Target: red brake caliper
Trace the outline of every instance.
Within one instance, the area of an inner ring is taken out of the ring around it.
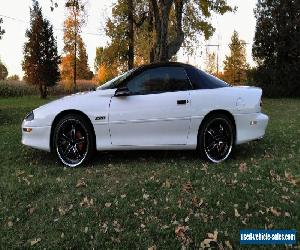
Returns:
[[[78,139],[82,138],[82,135],[79,130],[78,132],[77,130],[76,135],[76,139]],[[77,144],[77,148],[80,150],[82,150],[83,146],[83,143],[81,142]]]

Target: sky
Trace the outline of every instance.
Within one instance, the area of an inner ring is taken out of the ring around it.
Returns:
[[[227,13],[222,16],[212,16],[212,22],[216,30],[214,35],[207,41],[200,37],[199,41],[194,45],[197,49],[193,55],[188,55],[182,50],[178,51],[178,61],[186,62],[204,69],[204,63],[206,51],[211,52],[218,52],[220,69],[221,70],[225,55],[229,53],[228,45],[234,30],[238,32],[241,39],[248,43],[246,46],[247,50],[247,59],[250,65],[254,65],[251,54],[251,50],[254,36],[256,20],[253,13],[257,0],[228,0],[229,5],[238,7],[236,13]],[[25,35],[26,29],[29,28],[29,7],[33,4],[31,0],[1,0],[0,17],[4,18],[2,25],[6,32],[0,41],[0,55],[1,61],[5,64],[8,69],[9,75],[17,74],[23,76],[21,64],[23,56],[23,46],[26,40]],[[105,23],[105,18],[111,15],[111,9],[115,0],[87,0],[87,21],[86,25],[82,30],[82,37],[86,45],[89,61],[90,70],[94,70],[94,62],[96,47],[105,46],[108,41],[104,31]],[[59,53],[61,53],[63,48],[63,23],[66,16],[66,11],[63,6],[64,0],[58,0],[58,7],[52,13],[50,9],[51,4],[50,0],[39,0],[44,15],[51,23],[54,27],[54,34],[57,40]],[[215,47],[207,46],[216,44],[220,44],[219,50]]]

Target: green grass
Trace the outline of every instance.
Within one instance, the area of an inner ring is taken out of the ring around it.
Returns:
[[[203,240],[207,238],[207,233],[218,231],[217,243],[225,247],[228,242],[235,248],[239,248],[239,230],[247,228],[300,229],[299,183],[300,165],[300,99],[264,99],[264,112],[270,116],[270,122],[264,140],[238,146],[232,158],[222,164],[214,165],[199,160],[195,152],[176,152],[166,151],[97,153],[91,165],[85,168],[64,169],[51,154],[21,146],[21,122],[26,113],[45,102],[35,97],[0,99],[0,248],[26,248],[32,246],[39,248],[110,248],[129,249],[137,248],[146,249],[154,245],[159,249],[177,249],[187,245],[191,249],[199,248]],[[75,187],[80,180],[85,184]],[[183,226],[182,231],[178,231],[178,226]],[[253,249],[252,245],[242,249]]]

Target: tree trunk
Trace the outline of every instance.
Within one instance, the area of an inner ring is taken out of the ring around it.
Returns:
[[[40,97],[41,99],[45,99],[47,96],[47,86],[45,85],[41,82],[39,82],[39,87]]]
[[[152,63],[154,62],[154,58],[153,41],[154,38],[153,33],[153,24],[154,16],[152,8],[152,4],[150,2],[149,4],[149,8],[148,25],[149,41],[149,48],[151,48],[149,52],[149,62]]]
[[[154,16],[154,26],[156,35],[156,39],[152,49],[150,53],[152,53],[154,57],[150,57],[150,62],[152,58],[154,62],[165,62],[170,60],[179,50],[184,40],[184,34],[182,28],[182,16],[183,10],[184,0],[160,0],[158,5],[157,0],[150,0],[150,1]],[[175,9],[176,21],[175,26],[176,32],[176,36],[173,40],[169,41],[169,20],[170,12],[173,2],[175,5]]]
[[[133,0],[127,0],[128,14],[128,70],[132,69],[134,66],[134,29],[133,27],[134,23],[133,16]]]

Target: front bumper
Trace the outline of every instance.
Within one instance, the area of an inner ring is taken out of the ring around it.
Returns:
[[[30,121],[26,121],[24,120],[22,124],[22,138],[21,142],[25,145],[34,148],[44,150],[50,152],[50,140],[51,126],[32,126],[32,124]],[[26,130],[28,131],[26,133],[25,129]]]
[[[250,141],[260,139],[264,137],[266,128],[268,124],[269,118],[268,116],[262,113],[255,113],[251,114],[241,114],[235,115],[235,119],[237,131],[236,138],[236,144],[241,144]]]

